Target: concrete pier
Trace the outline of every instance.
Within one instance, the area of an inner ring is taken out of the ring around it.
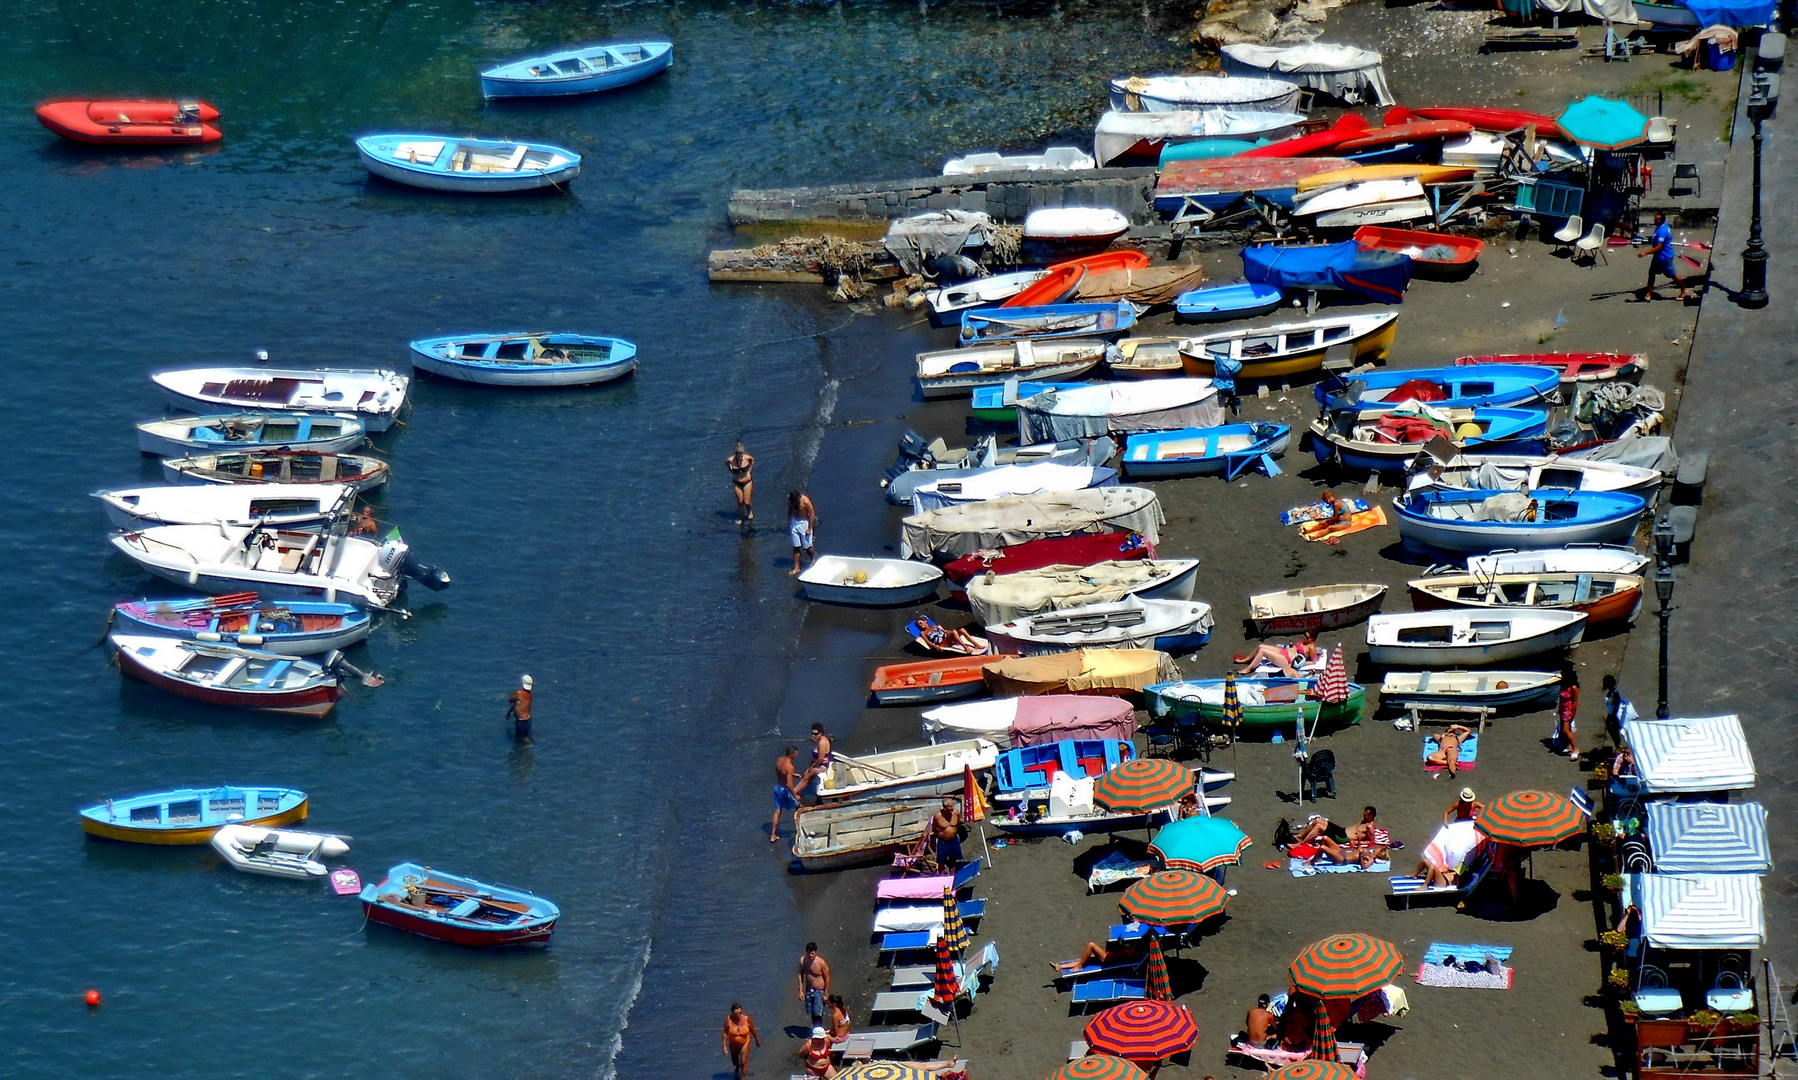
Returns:
[[[985,212],[998,222],[1021,223],[1030,211],[1046,207],[1077,206],[1119,210],[1136,225],[1146,225],[1160,220],[1152,203],[1157,169],[1144,167],[1067,171],[1022,171],[781,189],[732,191],[729,202],[729,219],[733,225],[839,222],[884,222],[929,210],[952,209]]]

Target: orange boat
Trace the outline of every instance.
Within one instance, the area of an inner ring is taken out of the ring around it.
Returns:
[[[985,691],[983,667],[1001,658],[991,655],[983,655],[914,662],[884,666],[877,669],[870,688],[878,704],[908,704],[976,696]]]
[[[64,138],[93,145],[168,146],[211,143],[222,139],[222,132],[210,122],[219,118],[219,111],[207,103],[196,101],[77,100],[46,103],[37,107],[36,116],[42,125]]]
[[[1429,231],[1370,226],[1363,226],[1354,233],[1353,239],[1360,248],[1385,251],[1407,255],[1413,262],[1413,273],[1426,269],[1442,275],[1471,270],[1486,245],[1479,239]]]
[[[1359,137],[1340,143],[1335,149],[1336,153],[1348,155],[1377,148],[1432,139],[1441,139],[1465,136],[1474,130],[1473,124],[1452,120],[1413,120],[1399,124],[1370,129]]]
[[[1150,265],[1150,258],[1140,251],[1124,250],[1097,254],[1050,265],[1043,277],[1003,303],[1000,307],[1031,307],[1062,303],[1071,298],[1085,277],[1114,271],[1145,268]]]
[[[1436,575],[1408,582],[1415,611],[1455,608],[1508,609],[1522,608],[1559,610],[1586,613],[1588,627],[1634,620],[1643,599],[1643,578],[1635,575],[1607,573],[1526,573],[1479,575],[1469,573]]]

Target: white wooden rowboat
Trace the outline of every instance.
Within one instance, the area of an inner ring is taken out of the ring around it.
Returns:
[[[1443,704],[1479,706],[1495,708],[1534,701],[1553,694],[1559,685],[1559,675],[1554,672],[1487,670],[1481,671],[1387,672],[1380,688],[1382,705]]]
[[[1508,549],[1468,557],[1465,564],[1469,572],[1489,577],[1498,574],[1521,573],[1587,573],[1642,574],[1652,558],[1631,548],[1614,545],[1574,545],[1565,547],[1521,551]]]
[[[817,796],[825,804],[957,793],[962,790],[967,769],[977,773],[992,768],[1000,750],[995,742],[982,738],[939,743],[897,751],[850,756],[834,751],[831,765],[820,777]]]
[[[858,606],[892,606],[914,603],[933,597],[944,575],[941,569],[928,563],[913,560],[851,557],[825,555],[817,558],[798,578],[806,597],[812,600]]]
[[[1372,663],[1382,666],[1407,668],[1465,667],[1486,666],[1567,648],[1581,641],[1587,619],[1583,613],[1554,610],[1527,610],[1496,612],[1451,610],[1378,615],[1369,618],[1365,635]]]
[[[1249,599],[1252,633],[1256,636],[1334,630],[1353,625],[1379,611],[1387,591],[1387,586],[1376,584],[1333,584],[1252,595]]]
[[[349,485],[319,484],[269,484],[265,485],[159,485],[95,492],[93,496],[102,502],[110,524],[123,531],[157,525],[266,525],[309,528],[327,525],[349,513],[356,493]]]

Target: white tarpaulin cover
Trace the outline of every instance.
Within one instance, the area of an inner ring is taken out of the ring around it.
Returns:
[[[1030,398],[1016,406],[1021,444],[1095,437],[1111,433],[1128,433],[1217,426],[1224,422],[1224,412],[1212,379],[1169,378],[1095,384],[1065,391],[1052,391]]]
[[[1599,444],[1586,449],[1568,452],[1565,456],[1569,458],[1611,462],[1656,469],[1668,477],[1674,475],[1678,468],[1678,457],[1669,438],[1662,436],[1631,436]]]
[[[1102,166],[1123,154],[1139,143],[1185,142],[1208,138],[1224,138],[1274,141],[1288,136],[1305,117],[1297,112],[1254,109],[1219,108],[1203,110],[1180,110],[1169,112],[1134,112],[1111,110],[1103,114],[1095,126],[1094,155]]]
[[[967,477],[947,476],[916,488],[911,499],[915,514],[963,503],[985,501],[997,498],[1079,490],[1116,484],[1117,474],[1112,468],[1054,463],[1033,463],[1002,466]]]
[[[1677,793],[1749,789],[1755,782],[1755,767],[1738,718],[1732,714],[1718,717],[1658,720],[1636,719],[1623,725],[1624,740],[1633,751],[1640,789],[1650,793]]]
[[[932,260],[943,255],[959,255],[965,247],[989,244],[995,233],[995,225],[989,215],[981,212],[948,209],[930,212],[896,220],[889,227],[883,245],[908,274],[916,275]]]
[[[1155,587],[1192,568],[1191,560],[1135,560],[1102,562],[1088,566],[1057,565],[1008,575],[986,574],[974,576],[967,584],[968,601],[977,621],[984,625],[1009,622],[1046,611],[1119,601],[1126,596]]]
[[[1287,46],[1267,46],[1251,44],[1233,44],[1222,47],[1222,69],[1227,75],[1275,78],[1319,91],[1352,105],[1373,104],[1388,106],[1396,103],[1384,76],[1381,53],[1348,45],[1321,43],[1307,43]]]
[[[1155,492],[1136,486],[1114,486],[1046,495],[1001,498],[983,502],[963,504],[909,516],[902,521],[901,552],[903,557],[954,558],[985,549],[1011,546],[1035,539],[1107,532],[1138,533],[1151,544],[1159,543],[1159,526],[1166,518]]]
[[[1595,20],[1633,24],[1639,21],[1632,0],[1535,0],[1538,7],[1555,14],[1563,14],[1578,11]]]
[[[1646,828],[1655,869],[1659,873],[1719,874],[1726,873],[1758,874],[1770,871],[1772,863],[1766,824],[1767,813],[1759,803],[1692,803],[1653,801],[1646,807]]]
[[[1635,874],[1630,878],[1630,898],[1642,914],[1643,934],[1652,946],[1671,949],[1759,948],[1764,942],[1764,917],[1760,876],[1745,874],[1679,875],[1663,874]]]

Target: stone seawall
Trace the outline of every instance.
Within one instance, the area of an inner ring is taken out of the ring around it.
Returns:
[[[1015,172],[781,189],[732,191],[729,202],[729,221],[734,225],[834,222],[884,222],[929,210],[956,209],[985,212],[998,222],[1021,223],[1030,211],[1046,207],[1076,206],[1119,210],[1138,226],[1158,221],[1153,201],[1156,172],[1155,168],[1113,168],[1092,170]]]

